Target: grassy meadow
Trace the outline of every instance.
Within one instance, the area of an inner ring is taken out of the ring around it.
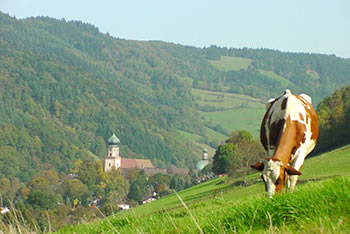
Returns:
[[[338,149],[306,160],[295,193],[283,193],[270,200],[265,196],[264,187],[259,178],[259,172],[247,176],[248,186],[240,186],[242,179],[234,180],[226,177],[215,179],[182,191],[177,194],[173,194],[148,204],[136,207],[99,221],[61,229],[57,233],[101,233],[216,233],[234,232],[285,233],[298,233],[302,231],[308,233],[348,233],[350,229],[350,171],[348,165],[350,165],[350,144]]]
[[[280,82],[282,87],[286,88],[292,84],[289,80],[279,75],[272,71],[270,71],[260,70],[260,73],[268,77],[274,81]]]
[[[198,106],[199,120],[214,126],[219,124],[228,133],[229,133],[235,130],[246,130],[252,133],[255,138],[259,135],[260,122],[265,111],[265,105],[263,101],[246,95],[235,94],[223,92],[219,92],[197,89],[192,89],[192,93],[196,98],[196,102]],[[212,128],[207,127],[205,130],[205,136],[201,136],[187,132],[178,130],[188,140],[198,143],[202,143],[200,141],[201,137],[206,137],[210,141],[218,141],[222,142],[228,138],[227,134],[217,131]]]
[[[255,138],[259,136],[260,132],[260,128],[261,120],[263,117],[265,110],[264,108],[239,108],[230,110],[214,112],[201,112],[201,114],[205,119],[213,121],[216,124],[220,124],[224,129],[241,130],[243,129],[249,131]]]
[[[252,60],[248,58],[237,57],[227,56],[221,56],[219,60],[208,60],[210,64],[220,70],[225,71],[238,71],[242,69],[247,69],[253,60]]]

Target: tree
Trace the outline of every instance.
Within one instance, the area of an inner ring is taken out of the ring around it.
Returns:
[[[74,179],[70,180],[64,180],[61,185],[60,188],[60,192],[65,200],[67,200],[69,197],[69,201],[72,201],[76,199],[81,200],[83,195],[88,192],[87,186],[77,179]]]
[[[251,133],[245,130],[239,130],[237,131],[233,131],[230,135],[229,139],[226,140],[226,143],[231,143],[236,144],[242,141],[246,141],[250,142],[254,141],[254,139]]]
[[[235,146],[237,146],[237,150],[233,152],[233,154],[229,161],[228,166],[228,172],[229,176],[234,177],[236,177],[245,176],[250,169],[250,165],[263,159],[265,155],[265,151],[259,143],[255,141],[246,140],[242,140]]]
[[[244,175],[247,173],[250,164],[261,159],[265,155],[264,151],[259,143],[255,141],[250,133],[246,131],[242,130],[231,133],[230,138],[226,140],[226,144],[220,145],[217,150],[213,158],[213,172],[216,174],[220,174],[227,173],[231,176],[236,177]]]
[[[198,177],[197,173],[194,172],[192,168],[189,170],[189,175],[191,183],[191,186],[197,185],[198,183]]]
[[[107,178],[102,166],[101,161],[95,161],[91,159],[88,159],[83,161],[78,170],[79,179],[85,184],[86,184],[90,192],[95,192],[103,188],[104,188],[106,181]]]
[[[116,169],[114,169],[108,172],[107,173],[107,184],[105,189],[105,193],[109,201],[111,201],[115,202],[123,200],[128,193],[129,191],[129,183],[125,180],[120,168]]]
[[[147,178],[145,172],[142,170],[139,174],[134,180],[130,181],[130,190],[128,194],[128,198],[138,202],[141,202],[143,198],[147,197],[149,195],[147,192]]]
[[[227,144],[221,145],[219,146],[214,155],[213,160],[213,172],[216,174],[223,174],[228,172],[229,164],[230,159],[233,157],[233,154],[236,149],[236,147],[234,144],[230,143],[225,143]]]
[[[43,209],[51,209],[55,207],[56,205],[56,200],[54,195],[49,193],[49,192],[37,190],[32,190],[28,196],[28,197],[26,201],[34,207],[36,208]]]

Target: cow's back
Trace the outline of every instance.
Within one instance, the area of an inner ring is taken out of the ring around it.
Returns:
[[[302,144],[305,147],[306,155],[314,148],[318,135],[318,126],[316,113],[311,103],[311,98],[305,94],[299,95],[294,95],[288,90],[286,90],[283,95],[275,99],[270,99],[266,106],[266,111],[261,125],[260,138],[263,145],[269,156],[273,156],[280,143],[281,139],[291,141],[295,141],[292,145],[289,153],[294,154]],[[287,134],[294,135],[289,140]]]

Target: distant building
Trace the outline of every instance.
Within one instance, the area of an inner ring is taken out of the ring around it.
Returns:
[[[187,168],[179,168],[174,165],[171,165],[167,168],[166,169],[167,174],[172,175],[176,174],[181,175],[188,175],[189,171],[189,169]]]
[[[130,205],[125,203],[119,203],[118,206],[120,209],[125,210],[129,209],[130,207]]]
[[[170,165],[169,167],[165,168],[155,168],[152,163],[149,159],[141,159],[125,158],[121,157],[119,148],[120,144],[119,138],[114,134],[108,139],[108,150],[107,154],[105,158],[104,167],[104,171],[109,171],[115,168],[120,168],[122,171],[122,173],[125,177],[131,169],[134,168],[144,170],[148,177],[154,175],[158,173],[172,175],[176,174],[179,175],[188,175],[190,169],[184,168],[179,168],[174,165]],[[196,172],[198,171],[194,170]]]
[[[119,168],[121,165],[121,158],[119,154],[119,149],[120,141],[118,137],[113,133],[113,135],[109,138],[108,143],[108,151],[107,155],[105,159],[105,165],[104,169],[105,171],[109,171],[113,169],[111,168]]]
[[[204,151],[203,149],[202,160],[198,161],[195,166],[195,169],[200,170],[201,170],[210,163],[210,160],[208,158],[208,151],[205,147]]]
[[[140,159],[126,158],[122,158],[120,155],[119,147],[120,145],[120,141],[118,137],[113,133],[113,135],[109,138],[108,143],[108,152],[106,158],[105,156],[104,171],[109,171],[113,169],[111,168],[120,168],[123,170],[132,169],[130,168],[145,169],[153,169],[154,167],[152,163],[149,159]]]

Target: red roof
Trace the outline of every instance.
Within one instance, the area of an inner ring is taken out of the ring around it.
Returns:
[[[137,168],[141,169],[146,168],[155,168],[149,159],[139,159],[125,158],[121,158],[121,168]]]

